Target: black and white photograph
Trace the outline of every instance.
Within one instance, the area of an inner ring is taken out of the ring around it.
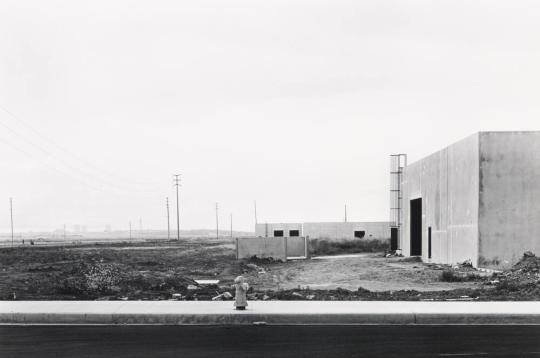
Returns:
[[[0,358],[353,357],[540,357],[540,2],[531,0],[92,0],[0,0]]]

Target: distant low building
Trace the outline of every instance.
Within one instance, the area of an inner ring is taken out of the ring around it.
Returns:
[[[386,239],[390,238],[390,227],[389,222],[312,222],[310,223],[265,223],[257,224],[255,228],[256,236],[263,237],[290,237],[303,236],[312,239],[344,240],[365,239]]]

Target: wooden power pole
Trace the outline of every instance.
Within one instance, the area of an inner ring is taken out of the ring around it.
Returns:
[[[167,196],[166,200],[166,204],[167,218],[167,226],[168,240],[170,240],[170,223],[169,206],[169,201]]]
[[[174,184],[176,188],[176,197],[177,225],[177,239],[179,242],[180,238],[180,231],[179,212],[179,188],[181,179],[180,178],[181,174],[175,174],[174,177]]]
[[[218,203],[215,204],[216,220],[216,239],[219,239],[219,227],[218,210]]]

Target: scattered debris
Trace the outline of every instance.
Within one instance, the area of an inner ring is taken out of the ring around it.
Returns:
[[[260,258],[255,255],[250,258],[249,257],[249,262],[253,263],[262,264],[266,264],[281,263],[283,262],[282,260],[271,258],[273,257]]]
[[[205,279],[197,280],[198,279],[194,280],[198,285],[215,285],[219,284],[220,280],[209,280]]]
[[[229,292],[227,291],[212,298],[212,301],[224,300],[228,300],[233,298],[233,295]]]
[[[384,256],[384,257],[388,258],[393,257],[403,257],[402,252],[402,250],[394,250],[392,251],[385,251]]]

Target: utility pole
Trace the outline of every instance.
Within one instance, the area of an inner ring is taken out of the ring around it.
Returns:
[[[257,203],[255,199],[254,204],[254,208],[255,224],[259,223],[258,222],[257,213]]]
[[[180,234],[179,209],[179,188],[181,179],[180,178],[181,174],[175,174],[174,177],[174,185],[176,188],[176,193],[177,219],[177,239],[179,242],[180,238]]]
[[[167,219],[167,226],[168,232],[167,230],[168,236],[168,240],[170,240],[170,224],[169,207],[169,201],[167,196],[166,201]]]
[[[219,239],[219,227],[218,210],[218,203],[215,204],[216,218],[216,239]]]
[[[14,238],[13,221],[13,211],[12,198],[10,198],[10,210],[11,228],[11,232],[12,246],[13,248],[14,242]]]
[[[233,216],[231,212],[230,217],[230,236],[232,240],[233,237]]]
[[[345,205],[345,209],[344,222],[347,222],[347,205]]]
[[[129,221],[129,238],[131,242],[132,239],[132,228],[131,221]]]

